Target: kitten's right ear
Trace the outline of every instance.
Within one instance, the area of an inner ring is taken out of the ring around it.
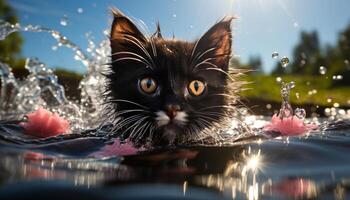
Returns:
[[[120,11],[116,9],[112,9],[112,12],[114,17],[111,29],[110,39],[112,44],[112,48],[118,46],[118,44],[121,45],[128,43],[130,43],[130,39],[133,40],[138,40],[137,42],[145,43],[146,39],[139,29],[136,26],[129,18]]]
[[[193,54],[196,55],[202,53],[202,60],[208,59],[212,60],[209,62],[224,70],[227,71],[229,61],[231,54],[232,37],[231,32],[231,22],[235,18],[231,16],[227,16],[210,28],[197,42],[197,46],[195,46]]]

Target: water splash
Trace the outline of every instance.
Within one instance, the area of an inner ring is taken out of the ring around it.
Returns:
[[[79,88],[81,92],[81,98],[80,102],[75,102],[71,101],[66,98],[63,86],[58,83],[58,79],[54,72],[36,58],[27,58],[25,68],[30,74],[23,80],[16,79],[11,71],[11,67],[4,63],[0,63],[0,76],[1,82],[0,105],[0,117],[5,118],[8,116],[21,116],[42,106],[65,117],[71,122],[73,130],[80,129],[92,128],[98,125],[101,119],[101,94],[104,89],[104,78],[102,74],[106,68],[106,64],[110,63],[110,49],[108,40],[104,40],[99,45],[95,45],[90,38],[89,43],[88,55],[74,43],[58,31],[39,26],[35,26],[31,25],[23,26],[19,24],[11,24],[0,20],[0,40],[2,40],[12,33],[21,31],[28,32],[40,32],[49,34],[58,42],[53,48],[65,47],[72,50],[74,54],[74,59],[79,61],[86,67],[88,72],[80,83]]]
[[[286,118],[293,116],[293,110],[291,105],[289,102],[290,94],[290,90],[295,87],[295,83],[294,82],[286,83],[282,82],[281,85],[282,85],[281,90],[282,104],[281,108],[279,112],[279,116],[281,119]]]
[[[295,87],[295,83],[293,81],[289,83],[282,82],[281,90],[282,104],[278,114],[273,116],[270,123],[266,124],[264,127],[264,131],[268,131],[278,132],[282,135],[287,136],[291,136],[302,135],[307,133],[312,130],[318,127],[314,124],[305,124],[306,111],[301,108],[296,108],[294,112],[290,103],[289,104],[290,93],[291,89]]]

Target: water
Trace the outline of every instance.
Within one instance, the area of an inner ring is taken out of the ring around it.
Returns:
[[[60,19],[60,24],[63,26],[67,26],[69,24],[69,20],[67,16],[65,14],[61,20]]]
[[[327,68],[323,66],[320,66],[319,68],[319,72],[321,75],[325,75],[327,72]]]
[[[105,72],[105,68],[110,61],[109,53],[110,53],[108,40],[103,41],[98,45],[93,44],[89,38],[89,48],[88,52],[90,55],[85,54],[81,49],[58,31],[38,26],[29,25],[23,26],[18,24],[12,25],[6,22],[0,22],[0,39],[4,39],[10,34],[18,31],[41,32],[48,33],[58,43],[53,48],[55,49],[63,47],[71,49],[74,54],[74,59],[81,61],[83,65],[87,68],[88,73],[80,83],[81,97],[80,102],[73,102],[68,100],[65,96],[63,87],[58,84],[56,76],[53,71],[46,66],[36,58],[28,58],[25,67],[30,74],[23,80],[17,80],[13,75],[10,67],[4,63],[0,63],[0,71],[2,87],[0,99],[0,120],[10,116],[19,118],[23,115],[36,109],[40,106],[47,107],[51,110],[57,112],[66,117],[72,122],[74,130],[96,127],[102,119],[102,117],[101,95],[104,89],[104,77],[100,74]]]
[[[64,88],[58,84],[55,73],[37,58],[28,58],[25,67],[30,74],[21,81],[14,77],[10,67],[4,63],[0,63],[1,92],[0,99],[0,176],[1,183],[0,197],[11,196],[12,200],[27,194],[39,194],[48,198],[86,197],[86,199],[135,198],[175,197],[179,198],[188,197],[200,199],[313,199],[317,198],[330,199],[347,199],[350,183],[350,158],[348,154],[350,142],[350,112],[336,106],[325,110],[326,118],[306,118],[306,111],[298,108],[293,110],[289,102],[291,89],[295,87],[295,82],[286,83],[277,80],[281,85],[282,106],[279,113],[281,118],[289,117],[294,115],[300,119],[317,123],[320,129],[299,137],[281,137],[276,133],[267,133],[261,130],[271,117],[250,115],[246,109],[241,109],[238,113],[243,122],[232,120],[232,130],[222,134],[221,143],[190,144],[186,146],[144,150],[137,155],[100,157],[93,156],[114,141],[110,133],[111,127],[107,120],[104,124],[101,94],[104,80],[100,73],[105,71],[109,60],[110,49],[108,39],[96,45],[89,37],[86,53],[58,31],[31,25],[26,26],[14,25],[3,22],[0,25],[0,39],[5,39],[7,35],[17,31],[44,32],[51,35],[56,42],[55,49],[65,47],[72,50],[74,59],[81,61],[89,71],[80,84],[82,100],[78,101],[69,101],[65,95]],[[26,113],[33,111],[39,106],[43,106],[66,117],[73,126],[72,134],[40,139],[34,138],[23,134],[23,130],[14,122],[8,121],[22,119]],[[245,124],[247,129],[234,129],[240,124]],[[236,137],[235,131],[239,130],[241,137]],[[282,62],[283,57],[280,62],[289,64],[289,59]],[[244,134],[243,130],[249,130],[250,134]]]
[[[81,14],[84,12],[83,8],[78,8],[77,11],[80,15]]]
[[[333,78],[333,80],[342,80],[343,78],[343,76],[341,75],[335,75],[331,78]]]
[[[276,81],[277,83],[281,83],[282,82],[282,78],[280,77],[276,77]]]
[[[289,62],[290,62],[288,57],[282,57],[280,62],[281,62],[282,67],[284,67],[284,68],[288,66]]]
[[[274,59],[278,59],[279,55],[279,53],[277,52],[273,52],[272,55],[273,60]]]

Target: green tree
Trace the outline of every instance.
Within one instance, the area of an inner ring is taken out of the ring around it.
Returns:
[[[320,65],[324,65],[323,63],[324,61],[321,52],[318,35],[316,31],[313,31],[309,33],[304,31],[302,31],[300,36],[300,40],[299,42],[295,47],[293,51],[293,61],[290,68],[290,73],[295,74],[315,74],[318,72],[318,68]]]
[[[256,55],[254,56],[250,56],[248,62],[247,67],[251,70],[252,70],[253,75],[254,74],[261,74],[263,72],[262,67],[262,62],[260,56],[256,56]]]
[[[339,74],[343,76],[343,79],[334,83],[335,86],[341,85],[346,86],[350,86],[350,24],[348,24],[348,25],[340,34],[338,39],[337,48],[338,52],[339,50],[339,55],[336,60],[332,60],[332,69],[333,74]]]
[[[271,73],[271,74],[276,75],[281,75],[285,73],[285,68],[283,68],[279,62],[277,63],[276,64],[274,68]]]
[[[12,33],[12,34],[8,36],[5,40],[0,41],[0,61],[8,64],[12,67],[15,67],[20,66],[24,64],[24,60],[20,58],[20,54],[22,45],[23,43],[23,39],[19,33]],[[12,24],[18,23],[18,17],[17,17],[15,12],[14,11],[6,1],[7,0],[0,0],[0,20],[8,22]]]
[[[338,45],[342,56],[344,60],[345,59],[350,60],[350,23],[345,29],[345,30],[340,33],[338,41]]]

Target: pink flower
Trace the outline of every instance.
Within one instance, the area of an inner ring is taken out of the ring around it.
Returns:
[[[110,145],[107,145],[100,150],[100,151],[90,154],[90,156],[95,157],[101,158],[101,157],[120,156],[134,155],[138,153],[139,151],[143,151],[145,149],[143,148],[135,148],[132,143],[128,141],[125,143],[121,144],[120,140],[117,137],[114,141],[114,143]]]
[[[314,124],[305,124],[304,121],[295,116],[282,119],[275,114],[272,118],[270,123],[266,125],[265,126],[263,130],[266,131],[275,131],[281,133],[282,136],[295,136],[302,135],[310,131],[311,130],[315,129],[318,127]]]
[[[28,121],[26,122],[21,122],[20,125],[21,126],[25,129],[26,134],[42,138],[60,135],[61,134],[68,133],[70,130],[69,122],[55,113],[53,113],[43,108],[39,108],[38,110],[32,113],[28,114],[27,113]]]

